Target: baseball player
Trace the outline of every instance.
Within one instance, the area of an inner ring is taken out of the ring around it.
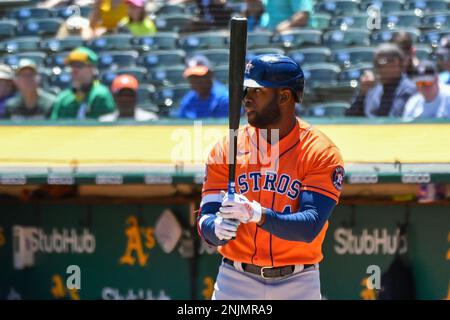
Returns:
[[[330,139],[318,130],[295,116],[295,103],[303,100],[304,76],[301,67],[288,56],[270,54],[257,56],[246,65],[244,77],[244,96],[243,101],[249,125],[240,129],[238,135],[236,170],[236,195],[226,194],[228,171],[228,136],[218,143],[209,154],[206,166],[206,174],[202,192],[202,199],[197,221],[199,233],[208,243],[216,246],[223,257],[214,288],[213,299],[321,299],[319,272],[319,262],[323,259],[322,246],[331,213],[338,202],[344,178],[343,160],[338,149]]]

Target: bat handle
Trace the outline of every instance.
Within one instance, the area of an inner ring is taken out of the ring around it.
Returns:
[[[228,182],[228,194],[230,195],[234,195],[236,193],[235,188],[235,183],[234,181],[232,182]]]

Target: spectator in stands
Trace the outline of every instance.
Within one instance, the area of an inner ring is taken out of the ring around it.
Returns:
[[[126,4],[124,0],[95,0],[90,18],[90,25],[93,30],[95,35],[98,36],[106,32],[114,31],[122,19],[127,16],[128,10]]]
[[[98,71],[96,67],[98,60],[97,55],[91,50],[84,47],[80,47],[70,52],[65,61],[66,65],[70,66],[72,79],[72,88],[62,91],[58,96],[53,109],[51,119],[83,119],[87,118],[96,119],[102,115],[115,111],[116,107],[112,96],[108,88],[100,83],[96,78]]]
[[[391,42],[395,44],[403,51],[404,59],[404,65],[406,74],[411,74],[415,68],[419,65],[419,60],[416,55],[416,51],[414,46],[412,37],[409,33],[402,31],[398,31],[400,32],[395,32],[391,40]]]
[[[261,24],[261,19],[264,12],[264,6],[261,1],[262,0],[246,0],[246,7],[244,12],[243,13],[244,16],[247,17],[248,23],[248,29],[249,31],[253,31],[259,29]]]
[[[48,93],[39,87],[40,83],[40,77],[37,72],[37,67],[36,63],[29,59],[21,59],[18,64],[15,75],[15,84],[18,90],[15,96],[6,103],[6,117],[14,120],[17,119],[44,119],[49,117],[56,98],[53,94]]]
[[[132,35],[138,37],[151,35],[157,32],[156,26],[152,20],[146,15],[145,6],[145,0],[125,0],[128,7],[128,16],[122,19],[119,24],[121,26],[127,27]]]
[[[273,30],[280,32],[294,28],[311,27],[315,27],[315,20],[312,18],[314,2],[311,0],[261,0],[265,8],[265,12],[262,17],[261,26],[266,29]]]
[[[439,46],[436,53],[438,63],[441,70],[441,72],[439,76],[441,84],[442,83],[448,85],[450,85],[450,35],[447,35],[441,39]]]
[[[83,17],[78,15],[74,15],[69,17],[61,26],[58,30],[56,37],[58,39],[63,39],[69,36],[80,36],[84,40],[91,40],[94,36],[93,30],[90,28],[90,24],[89,19]]]
[[[188,27],[187,32],[206,31],[213,29],[223,29],[228,28],[230,18],[231,18],[232,11],[227,5],[227,0],[171,0],[168,4],[194,4],[197,6],[199,13],[198,21],[195,21],[192,25]]]
[[[0,118],[5,118],[6,104],[14,95],[15,91],[14,81],[13,83],[14,77],[14,73],[10,66],[4,64],[0,64]]]
[[[355,97],[351,106],[346,112],[346,116],[365,116],[369,117],[386,116],[402,117],[406,102],[416,91],[415,85],[409,80],[404,72],[404,58],[403,53],[397,45],[391,43],[382,44],[376,49],[374,57],[374,65],[378,81],[370,74],[363,75],[359,91]]]
[[[228,91],[226,87],[216,80],[215,80],[211,69],[209,60],[204,56],[200,55],[196,55],[189,60],[183,76],[188,79],[191,89],[182,99],[177,117],[193,119],[219,117],[228,117]]]
[[[137,107],[138,97],[138,90],[139,84],[137,79],[130,75],[124,74],[116,77],[112,83],[111,88],[118,110],[112,113],[100,117],[98,120],[108,122],[125,119],[129,119],[139,121],[157,120],[158,119],[157,115],[153,112]]]
[[[412,75],[412,80],[416,85],[418,92],[410,98],[406,104],[403,115],[404,119],[409,120],[421,118],[450,118],[450,87],[439,84],[439,76],[437,67],[435,63],[430,61],[422,61],[413,71]]]

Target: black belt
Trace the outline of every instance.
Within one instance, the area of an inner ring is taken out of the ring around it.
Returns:
[[[294,265],[283,266],[279,267],[263,267],[251,264],[241,263],[242,269],[246,272],[252,273],[258,275],[259,275],[263,278],[274,278],[283,277],[289,275],[293,273],[295,269]],[[227,258],[223,258],[223,262],[234,267],[234,261]],[[305,264],[303,270],[305,270],[315,266],[314,264]]]

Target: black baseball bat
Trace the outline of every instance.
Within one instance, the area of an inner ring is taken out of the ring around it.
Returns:
[[[235,194],[235,173],[236,165],[237,143],[239,124],[241,111],[241,107],[243,95],[243,86],[245,63],[246,50],[247,32],[247,18],[233,17],[230,23],[229,80],[229,147],[228,158],[229,164],[228,187],[228,194]]]

